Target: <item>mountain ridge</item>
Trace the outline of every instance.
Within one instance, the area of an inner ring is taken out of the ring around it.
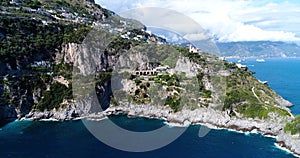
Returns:
[[[300,57],[300,46],[294,43],[279,42],[267,41],[253,41],[251,42],[235,42],[221,43],[217,43],[217,45],[220,50],[221,55],[223,56],[227,56],[248,57]]]
[[[300,57],[300,46],[294,42],[272,41],[250,41],[228,42],[220,42],[219,43],[217,39],[215,39],[217,47],[218,47],[220,52],[219,54],[220,56],[229,57],[241,57],[239,58],[248,57]],[[192,42],[190,42],[179,35],[179,34],[158,28],[150,28],[153,32],[159,36],[166,38],[168,42],[173,44],[178,45],[186,46],[190,44]]]

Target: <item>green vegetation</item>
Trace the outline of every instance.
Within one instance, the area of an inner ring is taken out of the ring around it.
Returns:
[[[138,85],[142,83],[141,79],[137,79],[139,78],[135,79],[135,83]]]
[[[229,69],[227,70],[233,69],[237,69],[237,67],[235,63],[229,62],[225,62],[224,65],[224,69]]]
[[[149,91],[150,83],[147,82],[143,83],[142,82],[138,82],[137,84],[137,88],[132,96],[132,99],[135,103],[140,104],[147,104],[151,102],[151,99],[149,95]]]
[[[60,47],[63,37],[63,33],[60,26],[57,24],[53,24],[45,26],[41,23],[39,23],[34,20],[19,18],[9,18],[0,16],[0,25],[1,31],[5,36],[5,38],[0,39],[0,46],[1,44],[0,53],[0,58],[7,62],[11,60],[27,58],[32,57],[38,54],[43,54],[45,59],[49,59],[52,55],[51,53],[55,51],[55,49]]]
[[[212,91],[206,89],[204,83],[203,84],[203,79],[205,75],[205,74],[200,72],[200,73],[197,74],[198,83],[199,87],[199,91],[202,97],[207,98],[211,98]]]
[[[291,132],[292,135],[299,134],[300,134],[300,115],[297,116],[293,119],[295,120],[290,121],[292,122],[287,123],[284,129],[285,132]]]
[[[130,78],[135,82],[136,86],[136,90],[132,93],[132,100],[137,104],[147,104],[151,102],[155,105],[164,105],[168,106],[176,112],[180,110],[183,107],[179,105],[181,100],[178,94],[180,93],[181,89],[180,90],[179,80],[177,76],[178,75],[170,75],[166,73],[155,76],[150,77],[148,81],[145,81],[145,79],[141,77],[135,78]],[[160,93],[162,87],[165,87],[167,93],[161,94]],[[152,98],[150,97],[159,97],[152,100]],[[175,93],[173,94],[166,94],[168,93]],[[165,96],[166,98],[162,97]]]
[[[96,85],[105,86],[105,82],[106,84],[109,80],[110,81],[112,74],[109,72],[101,72],[97,75],[96,75],[95,79],[96,81]]]
[[[278,103],[275,101],[274,96],[278,96],[267,86],[262,84],[253,77],[251,72],[239,69],[234,65],[228,62],[225,66],[228,68],[233,69],[232,75],[227,77],[226,83],[227,85],[226,96],[223,108],[223,110],[229,110],[233,113],[230,113],[234,115],[234,110],[239,113],[246,117],[263,119],[264,118],[269,118],[269,113],[273,112],[281,116],[290,116],[289,112],[276,106]],[[255,95],[259,96],[257,99]]]
[[[134,42],[130,45],[132,46],[130,50],[131,53],[137,53],[141,52],[148,57],[149,61],[153,63],[158,63],[162,66],[170,66],[168,67],[173,68],[175,67],[180,55],[180,52],[174,48],[176,47],[172,45],[162,44],[164,45],[159,45],[156,43],[151,43],[132,41]]]
[[[72,79],[72,75],[73,67],[72,65],[66,64],[60,63],[62,64],[59,64],[55,65],[53,71],[55,73],[53,74],[58,76],[62,76],[66,79],[70,79],[68,80]]]
[[[149,44],[147,43],[146,42],[150,35],[140,30],[134,29],[130,29],[132,30],[128,30],[125,32],[130,32],[132,33],[128,36],[131,38],[138,36],[136,35],[141,35],[145,37],[146,38],[139,40],[141,41],[132,40],[124,38],[116,38],[110,43],[108,47],[113,49],[114,50],[109,52],[110,54],[108,55],[115,55],[121,51],[126,50],[128,50],[134,47],[136,48],[133,49],[139,49],[137,50],[143,49],[143,51],[148,51],[151,49],[146,49],[144,48],[148,48]],[[158,46],[156,45],[151,45],[156,47]],[[161,50],[163,51],[163,49],[158,49],[156,50]],[[137,46],[142,46],[140,47],[136,47]],[[119,21],[118,19],[117,23]],[[152,48],[151,50],[153,50]],[[158,52],[160,53],[162,52]],[[145,46],[146,45],[148,46]],[[163,54],[164,52],[162,53]]]
[[[35,0],[32,2],[30,1],[28,5],[28,7],[32,8],[37,9],[41,7],[41,3],[37,0]],[[27,1],[28,1],[29,0],[27,0]]]
[[[181,110],[180,101],[180,97],[176,96],[168,96],[166,100],[165,106],[166,105],[168,105],[172,110],[173,108],[174,112],[179,112],[177,111]]]
[[[110,51],[110,54],[108,55],[115,55],[119,52],[123,50],[128,50],[134,46],[138,45],[137,44],[137,42],[132,41],[128,39],[121,38],[117,38],[115,39],[110,43],[108,47],[114,49],[114,51]]]
[[[64,33],[63,44],[72,43],[81,43],[85,38],[89,31],[91,31],[91,28],[86,26],[82,24],[68,24],[63,27],[64,29]]]
[[[11,76],[7,75],[5,80],[2,80],[4,84],[9,87],[9,90],[5,89],[3,93],[0,97],[0,105],[5,105],[10,104],[19,105],[18,102],[20,98],[16,97],[17,96],[24,96],[24,95],[28,96],[32,96],[32,93],[36,91],[38,89],[46,89],[45,83],[42,78],[41,74],[26,74],[15,77],[17,76]],[[28,100],[32,105],[33,103],[33,102],[29,97]],[[42,76],[46,79],[46,74]],[[30,108],[32,107],[27,107]]]
[[[59,83],[55,83],[50,86],[50,90],[48,92],[47,90],[43,92],[43,97],[39,103],[34,108],[40,111],[49,110],[56,108],[59,108],[64,99],[72,99],[72,89],[70,84],[68,89],[66,86]]]
[[[28,17],[22,17],[23,13],[18,13],[17,11],[12,13],[17,15],[16,17],[4,16],[0,16],[0,27],[2,36],[0,39],[0,57],[5,63],[9,63],[12,67],[12,69],[16,69],[16,62],[25,59],[29,62],[44,60],[49,62],[50,67],[46,66],[32,67],[27,63],[24,68],[32,71],[32,75],[28,81],[28,82],[32,83],[31,87],[20,86],[23,88],[28,89],[36,88],[45,89],[45,86],[51,84],[53,76],[51,75],[46,75],[47,72],[53,71],[53,75],[62,76],[67,79],[71,79],[72,75],[72,66],[63,63],[63,61],[57,65],[53,64],[53,59],[56,52],[61,50],[62,46],[67,43],[73,42],[74,43],[79,43],[83,40],[90,28],[80,24],[64,23],[49,23],[48,25],[44,25],[41,21],[32,19]],[[43,98],[39,104],[34,107],[40,110],[57,108],[64,98],[69,98],[70,96],[70,88],[66,88],[62,85],[53,84],[55,85],[51,85],[51,91],[43,91]],[[41,4],[37,1],[36,2],[28,4],[37,6]],[[36,14],[30,13],[25,14],[37,16]],[[24,1],[24,5],[27,6],[27,1]],[[68,90],[69,92],[63,92]]]
[[[19,4],[10,4],[8,0],[1,0],[0,3],[4,12],[0,17],[0,57],[1,63],[9,64],[12,70],[17,70],[17,74],[7,74],[8,80],[6,84],[10,87],[10,93],[5,93],[1,94],[0,104],[5,106],[7,102],[19,106],[20,96],[31,96],[35,94],[36,98],[39,102],[36,106],[33,99],[29,97],[28,102],[33,106],[28,108],[42,111],[60,107],[63,100],[72,98],[72,86],[67,87],[59,83],[54,83],[53,78],[58,76],[62,76],[69,81],[71,80],[73,68],[72,65],[66,64],[63,60],[65,53],[62,49],[67,43],[81,43],[92,28],[90,23],[74,23],[65,19],[59,20],[52,17],[44,10],[54,10],[58,13],[52,13],[50,14],[58,16],[63,12],[62,8],[67,12],[74,14],[78,12],[78,16],[89,18],[93,21],[96,17],[91,10],[98,8],[104,11],[107,18],[112,13],[98,5],[89,5],[85,2],[74,0],[55,0],[51,1],[29,0],[24,0]],[[108,74],[100,75],[95,77],[99,84],[103,84],[109,76]],[[48,64],[44,65],[32,66],[35,61],[44,61]],[[56,57],[62,57],[61,63],[56,64],[55,61]],[[43,10],[36,10],[40,8]]]
[[[91,15],[84,4],[85,3],[80,3],[80,1],[72,0],[54,0],[52,1],[48,1],[47,4],[46,8],[57,9],[55,8],[60,9],[62,7],[63,7],[67,8],[68,12],[73,13],[78,13],[78,15],[82,17],[86,17],[92,19],[94,19],[94,16]]]
[[[121,38],[118,36],[112,41],[108,47],[105,55],[113,55],[112,61],[118,58],[119,53],[129,53],[128,50],[134,53],[145,53],[153,65],[162,65],[174,68],[180,56],[186,57],[191,61],[200,65],[201,69],[197,76],[189,80],[185,73],[171,75],[166,72],[162,72],[157,75],[145,77],[138,77],[129,73],[121,75],[125,78],[129,78],[136,86],[130,90],[130,94],[121,90],[117,90],[109,97],[112,104],[119,105],[119,101],[127,99],[133,101],[138,104],[146,104],[157,101],[159,105],[164,105],[168,106],[177,112],[185,106],[192,109],[206,106],[218,99],[224,102],[223,110],[229,110],[232,116],[238,113],[245,117],[256,118],[268,118],[270,113],[275,113],[281,116],[290,116],[289,112],[277,106],[277,101],[273,98],[277,96],[269,87],[258,82],[247,69],[239,69],[235,64],[219,60],[216,56],[205,53],[190,53],[188,49],[166,44],[161,45],[154,42],[147,43],[147,40],[155,41],[159,38],[150,35],[140,29],[133,29],[122,32],[124,33],[131,32],[130,38],[138,37],[136,35],[141,35],[146,38],[141,38],[140,41]],[[92,6],[77,0],[56,0],[50,1],[28,0],[23,0],[22,8],[18,10],[14,7],[5,7],[7,14],[0,15],[0,58],[2,62],[11,66],[13,70],[22,69],[26,69],[30,75],[18,76],[8,75],[9,80],[2,84],[8,84],[11,89],[9,92],[4,91],[1,95],[1,104],[6,103],[11,103],[19,105],[15,96],[19,96],[37,94],[39,103],[31,108],[42,111],[61,107],[64,99],[72,99],[72,87],[53,82],[53,77],[62,76],[69,81],[72,79],[73,66],[67,64],[63,61],[65,54],[62,49],[67,43],[81,43],[92,29],[89,22],[80,24],[74,23],[66,19],[57,20],[49,15],[45,15],[29,11],[26,7],[35,8],[54,9],[58,13],[50,13],[60,17],[62,12],[68,12],[73,14],[78,13],[78,16],[87,17],[92,21],[96,19],[92,10],[96,7],[100,8],[104,13],[106,17],[111,16],[111,12],[96,5]],[[103,93],[103,88],[110,88],[110,82],[113,64],[109,63],[111,67],[104,72],[83,78],[89,86],[81,85],[77,85],[84,87],[80,94],[85,94],[92,91],[90,87],[96,79],[97,94]],[[286,130],[295,133],[299,132],[298,124],[300,119],[298,117],[287,125]],[[123,25],[117,16],[109,19],[111,26],[116,28],[115,25]],[[226,87],[226,94],[212,94],[222,86],[224,80]],[[40,61],[45,60],[50,65],[36,66],[30,66],[35,61]],[[227,70],[230,75],[221,76],[218,70]],[[208,90],[205,85],[206,82],[210,82],[214,91]],[[1,0],[0,5],[5,6],[12,6],[9,2]],[[62,57],[60,63],[56,64],[55,60],[59,57]],[[161,98],[155,99],[150,98],[154,94]],[[47,20],[47,24],[43,23],[42,20]],[[31,105],[33,105],[33,99],[30,99]],[[62,8],[69,11],[61,11]],[[165,103],[159,103],[162,99]],[[179,104],[184,101],[184,105]]]
[[[180,85],[179,80],[177,76],[178,75],[172,74],[174,75],[165,74],[161,74],[163,75],[159,75],[155,78],[154,79],[155,83],[158,83],[165,86],[174,86],[178,87]]]
[[[268,115],[269,111],[260,104],[243,104],[238,107],[238,111],[246,117],[255,118],[257,117],[261,119],[266,118],[268,118]]]
[[[268,105],[261,103],[256,99],[252,97],[250,93],[248,94],[244,92],[245,93],[241,94],[237,92],[232,92],[227,94],[228,97],[226,99],[224,108],[227,109],[232,109],[237,108],[236,111],[243,115],[243,116],[251,118],[256,118],[256,117],[261,119],[265,118],[269,118],[269,113],[275,113],[279,115],[280,116],[290,116],[290,113],[287,111],[278,107],[276,107],[272,105]]]
[[[157,50],[156,52],[157,56],[159,56],[158,60],[159,59],[161,59],[163,65],[167,65],[171,68],[175,68],[176,64],[177,60],[178,61],[180,54],[180,52],[173,47],[175,46],[169,45],[159,45]]]
[[[33,58],[36,56],[42,57],[42,59],[47,60],[51,59],[56,51],[56,48],[60,50],[63,43],[80,43],[84,38],[90,29],[82,25],[76,24],[69,24],[65,25],[52,23],[47,25],[44,25],[40,22],[26,18],[9,18],[4,16],[0,16],[0,23],[1,33],[4,34],[4,38],[0,38],[0,58],[14,66],[15,59]]]
[[[0,6],[8,6],[10,4],[8,3],[10,2],[1,0],[0,2]]]
[[[283,117],[287,116],[291,116],[291,115],[287,110],[279,108],[280,107],[269,106],[271,105],[266,105],[267,109],[269,112],[269,113],[272,112],[278,114],[279,116],[283,116]]]
[[[201,55],[198,53],[194,53],[188,52],[190,51],[186,48],[178,47],[175,48],[180,52],[182,56],[188,57],[190,60],[201,65],[206,65],[206,58],[202,55]]]
[[[226,95],[227,96],[225,100],[223,110],[229,109],[233,109],[236,105],[237,104],[239,104],[245,102],[256,103],[254,104],[259,103],[259,102],[251,92],[251,90],[244,90],[234,89],[227,92]],[[240,109],[242,110],[243,109],[245,108]],[[241,112],[243,111],[239,111]]]

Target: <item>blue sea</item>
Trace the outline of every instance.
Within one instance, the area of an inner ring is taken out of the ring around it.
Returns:
[[[157,150],[148,152],[140,153],[125,152],[109,147],[98,140],[87,130],[82,121],[78,120],[74,121],[59,122],[53,121],[36,122],[28,121],[17,121],[6,124],[0,121],[0,158],[81,158],[85,157],[90,158],[118,158],[122,157],[145,158],[177,157],[192,158],[228,157],[263,158],[293,158],[294,156],[280,149],[275,146],[275,139],[271,138],[266,138],[259,134],[246,134],[225,130],[212,130],[203,138],[198,137],[200,125],[195,125],[191,126],[175,141],[167,146]],[[300,75],[299,71],[300,63],[300,59],[265,59],[266,63],[258,63],[253,59],[248,59],[243,64],[248,65],[249,69],[256,72],[255,76],[261,80],[267,80],[270,86],[281,95],[296,105],[292,108],[293,114],[300,114],[300,88],[299,79]],[[134,131],[147,131],[158,128],[164,125],[163,120],[158,120],[143,118],[130,118],[121,115],[109,118],[118,125]],[[181,127],[170,127],[171,131]]]

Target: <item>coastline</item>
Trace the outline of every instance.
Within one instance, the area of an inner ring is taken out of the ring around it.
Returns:
[[[284,133],[282,129],[278,128],[273,131],[264,129],[263,126],[267,126],[270,122],[256,122],[257,120],[250,119],[248,120],[240,119],[234,119],[233,124],[229,124],[228,120],[221,117],[223,120],[217,119],[214,118],[221,118],[219,117],[209,117],[217,121],[213,122],[204,122],[200,120],[196,121],[192,121],[187,118],[182,118],[187,115],[180,114],[180,111],[178,114],[174,113],[169,113],[172,110],[162,107],[158,107],[157,113],[151,113],[151,110],[147,109],[147,108],[143,110],[144,106],[138,106],[138,108],[135,106],[131,106],[127,107],[113,107],[108,109],[104,112],[106,116],[116,115],[121,114],[125,114],[130,117],[144,117],[148,118],[161,119],[165,120],[167,125],[175,126],[180,127],[185,127],[191,125],[202,125],[215,130],[226,130],[245,134],[245,135],[253,133],[256,134],[260,134],[265,137],[268,137],[276,139],[275,146],[279,148],[292,154],[297,157],[300,157],[300,150],[298,144],[286,144],[291,141],[291,138],[288,139],[289,135]],[[206,114],[213,116],[215,112],[216,113],[220,114],[226,115],[226,113],[213,110],[213,109],[208,110],[206,107],[200,110],[203,110],[207,112]],[[242,125],[238,126],[239,125],[233,125],[236,123],[242,122],[243,123],[248,121],[250,120],[252,125],[246,127]],[[189,119],[192,119],[193,115],[193,111],[188,110],[184,110],[183,114],[184,113],[189,113],[188,116],[190,116]],[[284,137],[289,140],[282,140],[280,143],[278,140],[278,136]],[[171,114],[163,117],[160,116],[163,113],[168,113]],[[161,112],[162,108],[166,110],[165,112]],[[225,122],[229,125],[221,125]],[[275,120],[274,126],[278,126]],[[186,124],[187,120],[190,124]],[[282,128],[284,124],[280,124]],[[203,118],[204,120],[207,118]],[[256,126],[252,124],[258,125]],[[300,139],[298,142],[300,143]],[[193,117],[196,118],[198,117]]]
[[[278,56],[272,57],[274,56],[267,57],[263,57],[251,56],[247,57],[241,56],[223,56],[227,59],[255,59],[259,58],[270,59],[300,59],[300,57],[294,56],[296,57],[291,56],[285,57],[278,57],[280,56],[276,57]]]
[[[291,154],[294,156],[299,158],[300,156],[300,155],[293,152],[288,148],[283,146],[282,146],[276,142],[275,145],[277,148]]]
[[[61,117],[56,118],[56,116],[63,116],[64,113],[57,114],[57,110],[55,115],[49,115],[49,112],[46,112],[44,116],[42,112],[34,112],[27,116],[31,116],[23,119],[35,121],[36,120],[49,121],[58,120],[73,120],[88,119],[94,121],[100,121],[106,119],[110,116],[114,115],[125,114],[129,118],[142,117],[154,119],[160,119],[164,121],[167,125],[175,127],[186,127],[190,125],[202,125],[207,127],[211,129],[220,130],[227,130],[245,134],[245,135],[253,133],[257,134],[261,134],[265,137],[270,137],[276,139],[276,145],[281,148],[297,157],[300,157],[300,136],[295,141],[295,137],[283,132],[284,125],[283,120],[288,118],[279,118],[275,120],[264,120],[245,118],[232,118],[227,115],[226,112],[218,111],[211,108],[201,108],[193,110],[189,110],[185,109],[176,113],[173,112],[170,108],[161,106],[141,105],[127,105],[125,106],[116,106],[110,107],[104,111],[92,114],[86,114],[79,117],[70,118],[66,118],[62,119]]]

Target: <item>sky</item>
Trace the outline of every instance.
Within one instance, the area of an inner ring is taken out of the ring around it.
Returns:
[[[96,3],[116,13],[122,13],[122,12],[138,8],[149,7],[155,7],[171,9],[181,13],[191,18],[199,24],[204,29],[208,31],[210,35],[216,38],[220,42],[256,41],[273,41],[300,42],[300,0],[96,0]]]

